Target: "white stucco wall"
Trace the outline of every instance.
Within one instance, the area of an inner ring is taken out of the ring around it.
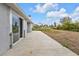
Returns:
[[[28,33],[32,31],[32,24],[31,23],[27,23],[27,31]]]
[[[0,55],[1,55],[7,51],[8,51],[8,50],[10,47],[11,42],[10,35],[9,35],[12,31],[12,26],[11,28],[12,24],[12,15],[17,15],[17,16],[22,18],[23,20],[23,37],[24,35],[24,29],[25,31],[25,37],[27,37],[27,20],[23,19],[20,15],[16,14],[18,13],[14,11],[6,5],[4,4],[0,4]]]
[[[9,37],[10,29],[10,16],[9,18],[10,14],[10,8],[4,4],[0,4],[0,55],[9,49],[10,41],[10,35]]]

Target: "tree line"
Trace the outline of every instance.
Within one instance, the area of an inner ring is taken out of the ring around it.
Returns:
[[[74,31],[79,32],[79,22],[78,21],[74,21],[74,23],[70,17],[63,17],[65,18],[60,19],[60,24],[57,25],[56,29],[63,30]]]
[[[73,23],[72,18],[68,17],[64,17],[60,19],[60,23],[58,24],[57,25],[55,21],[53,26],[53,24],[49,25],[42,25],[44,24],[39,25],[35,24],[33,27],[33,30],[37,29],[37,30],[45,28],[49,28],[58,30],[62,30],[73,31],[79,32],[79,21],[74,21]]]

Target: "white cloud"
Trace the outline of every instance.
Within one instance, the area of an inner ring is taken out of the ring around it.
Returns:
[[[46,14],[47,20],[45,19],[45,21],[42,22],[46,24],[50,24],[51,23],[51,20],[54,20],[54,21],[57,20],[58,21],[59,19],[63,17],[68,16],[72,18],[72,20],[74,20],[74,21],[76,20],[79,19],[79,6],[75,8],[75,10],[71,14],[66,12],[67,10],[65,8],[61,8],[61,9],[56,10],[58,8],[58,4],[38,4],[35,6],[35,9],[32,8],[32,9],[34,12],[38,12],[38,13],[45,13],[46,12],[47,14]],[[51,8],[55,9],[55,10],[51,10],[49,11],[49,9],[51,9]],[[56,9],[55,8],[56,8]]]
[[[79,17],[79,12],[75,12],[70,15],[73,17]]]
[[[30,8],[29,11],[32,11],[33,9],[34,8]]]
[[[77,7],[76,8],[72,14],[70,14],[73,20],[74,19],[78,19],[79,15],[79,6]]]
[[[64,13],[66,12],[66,9],[65,8],[61,8],[59,12]]]
[[[61,9],[57,11],[53,11],[47,12],[47,18],[51,18],[51,19],[51,20],[55,20],[57,19],[52,19],[53,18],[59,18],[57,20],[61,18],[67,16],[71,17],[72,19],[72,21],[79,20],[79,6],[70,14],[66,12],[66,9],[62,8]]]
[[[34,12],[43,13],[48,12],[46,11],[50,10],[52,9],[50,8],[57,9],[58,4],[54,3],[47,3],[45,4],[38,4],[36,5],[34,11],[33,9]]]
[[[60,17],[70,16],[66,13],[66,9],[62,8],[58,11],[51,11],[47,13],[47,17],[52,18],[53,17],[57,17],[62,18]]]
[[[79,6],[74,10],[77,12],[79,12]]]

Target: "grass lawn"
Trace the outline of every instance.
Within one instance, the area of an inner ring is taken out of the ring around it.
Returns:
[[[64,46],[68,48],[74,52],[79,55],[79,32],[75,32],[67,31],[58,30],[55,30],[51,29],[53,30],[46,30],[41,32],[43,32],[52,38],[53,38]]]

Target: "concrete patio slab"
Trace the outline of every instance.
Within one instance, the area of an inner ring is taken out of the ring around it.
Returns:
[[[40,31],[34,31],[32,32],[27,34],[27,38],[26,39],[22,39],[15,45],[13,45],[15,46],[3,55],[5,56],[77,56],[77,54],[76,54],[70,50],[64,47],[59,43],[45,34]]]

